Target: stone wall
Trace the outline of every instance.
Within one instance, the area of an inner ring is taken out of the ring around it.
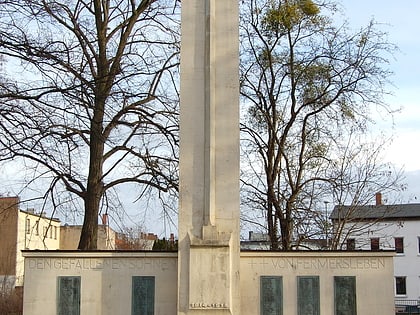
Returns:
[[[282,280],[282,294],[283,314],[288,315],[298,314],[298,304],[302,305],[301,312],[305,314],[305,305],[314,304],[310,296],[302,297],[298,302],[298,283],[318,277],[320,314],[325,315],[334,315],[335,303],[335,282],[343,277],[354,277],[356,294],[355,299],[355,304],[358,315],[395,315],[394,308],[393,269],[393,252],[327,252],[306,251],[302,252],[241,252],[241,306],[242,314],[259,314],[261,298],[261,292],[263,288],[262,277]]]
[[[113,251],[83,252],[72,251],[68,252],[63,251],[57,252],[49,251],[45,252],[25,252],[24,315],[54,315],[58,314],[59,277],[65,277],[69,279],[79,277],[80,285],[80,314],[91,315],[102,315],[131,314],[132,300],[132,287],[133,277],[144,276],[142,277],[152,276],[155,280],[155,314],[169,315],[176,314],[177,285],[177,253],[135,252],[117,252]]]
[[[359,315],[394,315],[393,262],[394,252],[278,252],[251,252],[241,252],[240,264],[241,302],[241,313],[233,315],[254,315],[263,314],[260,310],[265,307],[267,314],[279,314],[269,312],[281,307],[284,315],[311,314],[333,315],[338,301],[340,308],[349,308],[354,307]],[[135,303],[143,303],[142,292],[153,292],[153,298],[147,297],[154,306],[154,315],[177,315],[177,253],[99,251],[95,252],[59,251],[25,251],[24,315],[58,314],[60,289],[62,289],[60,279],[75,281],[80,290],[80,314],[92,315],[131,314],[132,307],[144,307]],[[217,301],[197,301],[191,307],[195,309],[217,309]],[[200,275],[202,281],[210,281],[212,275]],[[207,288],[211,291],[212,285],[208,283]],[[209,265],[216,263],[208,261]],[[150,280],[154,288],[150,287]]]

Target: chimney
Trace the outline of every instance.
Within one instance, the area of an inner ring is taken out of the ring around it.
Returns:
[[[152,233],[148,233],[147,238],[147,240],[157,240],[158,239],[156,235]]]
[[[102,221],[102,225],[107,225],[108,223],[108,215],[106,214],[102,214],[102,218],[101,216]]]
[[[382,205],[382,194],[379,192],[378,191],[375,195],[376,199],[376,206]]]

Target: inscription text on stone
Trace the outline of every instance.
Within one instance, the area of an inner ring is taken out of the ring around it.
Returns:
[[[297,269],[304,270],[302,269],[313,270],[338,269],[385,269],[385,258],[251,258],[249,264],[252,269],[264,269],[268,268],[281,269]]]
[[[29,269],[64,270],[103,270],[107,269],[114,270],[118,269],[155,270],[165,271],[170,269],[172,270],[176,269],[176,260],[137,258],[124,259],[114,258],[68,258],[27,258]]]

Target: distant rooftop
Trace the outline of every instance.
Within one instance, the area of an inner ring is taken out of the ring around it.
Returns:
[[[61,222],[59,218],[50,217],[44,212],[40,212],[36,213],[34,209],[30,209],[22,210],[23,209],[19,210],[21,213],[27,214],[41,218],[42,218],[58,222]]]
[[[343,219],[364,220],[372,220],[381,219],[385,220],[404,219],[420,219],[420,203],[413,203],[411,204],[379,205],[368,205],[364,206],[350,205],[341,205],[335,206],[330,216],[330,219],[335,220]]]

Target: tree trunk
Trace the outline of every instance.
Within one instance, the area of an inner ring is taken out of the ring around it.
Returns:
[[[285,250],[290,250],[291,248],[290,243],[290,228],[289,223],[287,219],[281,219],[280,222],[281,233],[281,237],[282,249]]]
[[[96,84],[94,110],[90,128],[90,153],[89,170],[86,195],[84,200],[85,204],[85,211],[84,222],[78,249],[89,250],[97,249],[99,207],[103,193],[103,172],[104,146],[105,138],[103,134],[103,123],[106,102],[113,80],[114,76],[110,75],[109,64],[107,57],[107,41],[106,39],[107,17],[103,20],[102,12],[103,8],[101,7],[100,3],[95,1],[95,7],[96,25],[98,37],[98,52]]]
[[[267,208],[267,217],[268,233],[270,240],[270,248],[273,250],[277,250],[279,249],[279,245],[277,231],[277,221],[274,213],[272,204],[270,202]]]
[[[86,195],[84,199],[85,209],[84,221],[79,244],[78,249],[85,250],[92,250],[97,249],[98,220],[100,204],[103,193],[103,184],[102,180],[104,148],[104,141],[102,133],[105,99],[103,96],[96,100],[94,116],[91,122],[90,149],[89,173],[88,178]]]

